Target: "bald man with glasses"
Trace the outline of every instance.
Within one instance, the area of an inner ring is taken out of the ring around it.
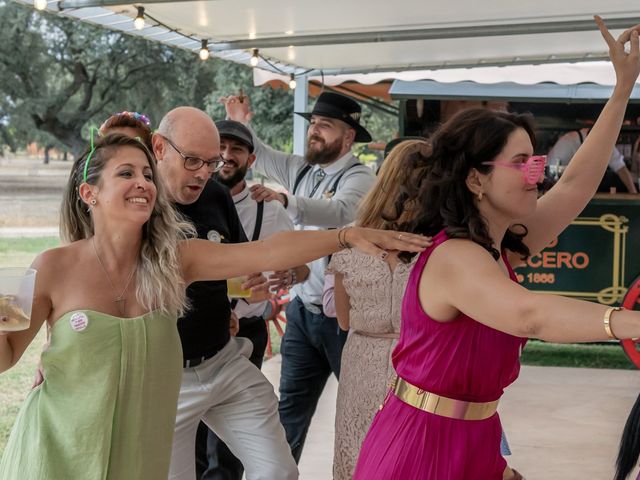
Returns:
[[[256,366],[249,361],[253,349],[249,339],[232,337],[229,331],[231,309],[225,281],[195,282],[186,290],[192,308],[177,322],[183,349],[184,369],[178,405],[169,480],[194,480],[196,476],[195,448],[196,434],[201,419],[223,441],[244,466],[247,479],[271,479],[286,480],[298,478],[298,471],[288,446],[283,428],[279,421],[277,399],[272,386]],[[153,149],[164,185],[177,209],[193,223],[200,238],[223,243],[246,241],[233,201],[227,189],[210,178],[224,163],[220,156],[220,138],[214,122],[202,111],[189,107],[180,107],[169,112],[162,120],[152,140]],[[206,430],[204,438],[206,449]]]

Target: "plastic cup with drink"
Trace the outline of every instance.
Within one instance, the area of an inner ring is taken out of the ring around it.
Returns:
[[[228,297],[233,298],[247,298],[251,297],[251,289],[243,289],[242,286],[247,280],[249,278],[246,276],[240,276],[227,279],[227,283]]]
[[[0,331],[7,332],[25,330],[29,328],[34,292],[36,273],[32,268],[0,268]]]

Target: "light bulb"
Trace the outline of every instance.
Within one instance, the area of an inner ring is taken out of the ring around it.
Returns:
[[[207,40],[202,40],[201,44],[201,48],[199,52],[199,58],[203,61],[207,60],[209,58],[210,54],[209,50],[208,49],[208,44]]]
[[[134,20],[134,27],[138,30],[142,30],[145,26],[144,9],[145,11],[144,7],[137,7],[138,12],[136,17]]]
[[[297,84],[294,74],[290,74],[289,88],[293,90],[294,89],[296,88]]]
[[[259,61],[259,50],[257,49],[253,49],[252,57],[250,59],[250,63],[252,67],[256,67],[258,65]]]
[[[48,1],[46,0],[34,0],[34,8],[37,10],[41,11],[46,9],[48,4]]]

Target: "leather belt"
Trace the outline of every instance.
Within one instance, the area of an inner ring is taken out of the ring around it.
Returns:
[[[183,362],[183,368],[192,368],[199,365],[205,361],[211,358],[217,354],[219,352],[216,352],[211,354],[203,356],[190,359],[184,359]]]

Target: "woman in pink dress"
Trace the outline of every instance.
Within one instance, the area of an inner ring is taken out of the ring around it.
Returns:
[[[622,311],[594,303],[530,292],[518,285],[511,268],[545,248],[580,213],[596,191],[619,133],[629,96],[640,71],[637,25],[614,40],[599,17],[595,19],[608,45],[617,80],[615,89],[588,137],[555,186],[538,200],[537,184],[543,177],[545,158],[534,156],[534,132],[528,116],[482,110],[466,110],[453,117],[432,136],[427,168],[406,187],[405,199],[419,198],[422,210],[416,220],[405,225],[407,230],[434,236],[434,244],[419,256],[408,282],[403,304],[400,340],[393,354],[393,363],[398,375],[364,441],[354,475],[356,480],[470,480],[500,480],[513,476],[500,453],[500,420],[496,410],[502,391],[518,377],[520,353],[528,337],[557,342],[583,342],[640,336],[640,312]],[[630,42],[630,53],[625,52],[625,43]]]

